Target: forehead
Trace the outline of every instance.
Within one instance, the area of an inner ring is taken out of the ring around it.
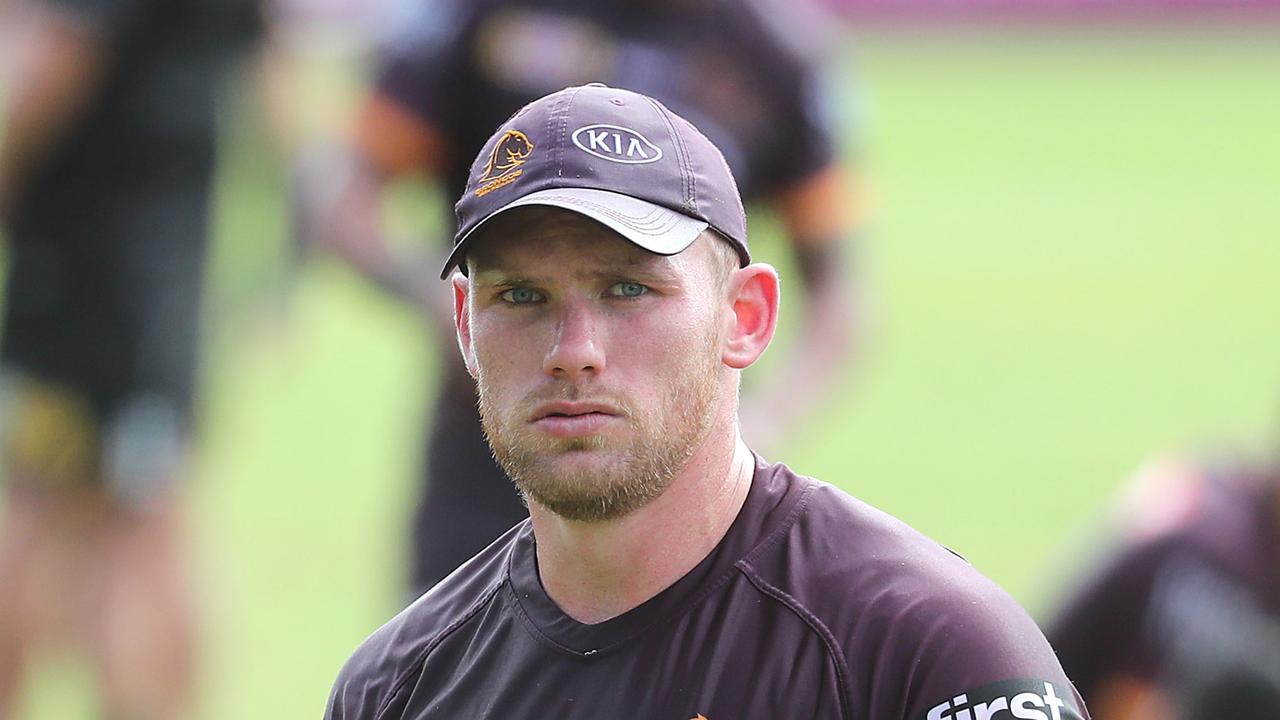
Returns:
[[[662,256],[640,248],[610,229],[577,213],[550,207],[522,207],[503,213],[480,228],[467,255],[467,263],[474,273],[520,274],[551,269],[585,271],[610,269],[644,270],[683,273],[690,251],[671,256]]]

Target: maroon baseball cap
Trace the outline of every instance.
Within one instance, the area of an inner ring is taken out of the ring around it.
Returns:
[[[530,103],[510,118],[492,135],[473,164],[465,192],[455,207],[458,220],[453,249],[442,270],[442,278],[461,265],[470,240],[484,223],[508,209],[534,205],[556,207],[576,212],[607,226],[641,248],[666,256],[682,252],[709,226],[733,244],[743,266],[750,262],[743,204],[730,171],[720,151],[690,123],[648,96],[598,84],[563,89]]]

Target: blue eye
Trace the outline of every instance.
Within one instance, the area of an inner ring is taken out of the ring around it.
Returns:
[[[649,288],[642,284],[634,282],[621,282],[614,285],[610,288],[610,294],[617,297],[630,298],[638,297],[648,292]]]
[[[501,299],[512,304],[527,304],[541,301],[543,297],[541,293],[528,287],[516,287],[503,292],[500,296]]]

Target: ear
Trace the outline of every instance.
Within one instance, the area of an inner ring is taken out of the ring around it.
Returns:
[[[476,364],[471,335],[471,320],[468,299],[469,286],[467,277],[460,272],[455,272],[451,277],[454,299],[454,318],[458,343],[466,369],[473,378],[477,377]]]
[[[728,286],[728,300],[731,312],[728,319],[730,326],[722,354],[723,363],[735,369],[743,369],[754,363],[769,345],[776,329],[780,296],[780,285],[776,270],[766,263],[755,263],[734,271]]]

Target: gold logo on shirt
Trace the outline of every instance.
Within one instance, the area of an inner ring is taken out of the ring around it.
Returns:
[[[515,181],[524,172],[520,168],[530,157],[534,148],[533,144],[525,134],[516,130],[508,130],[495,144],[487,163],[478,181],[479,185],[474,192],[477,197],[481,197]]]

